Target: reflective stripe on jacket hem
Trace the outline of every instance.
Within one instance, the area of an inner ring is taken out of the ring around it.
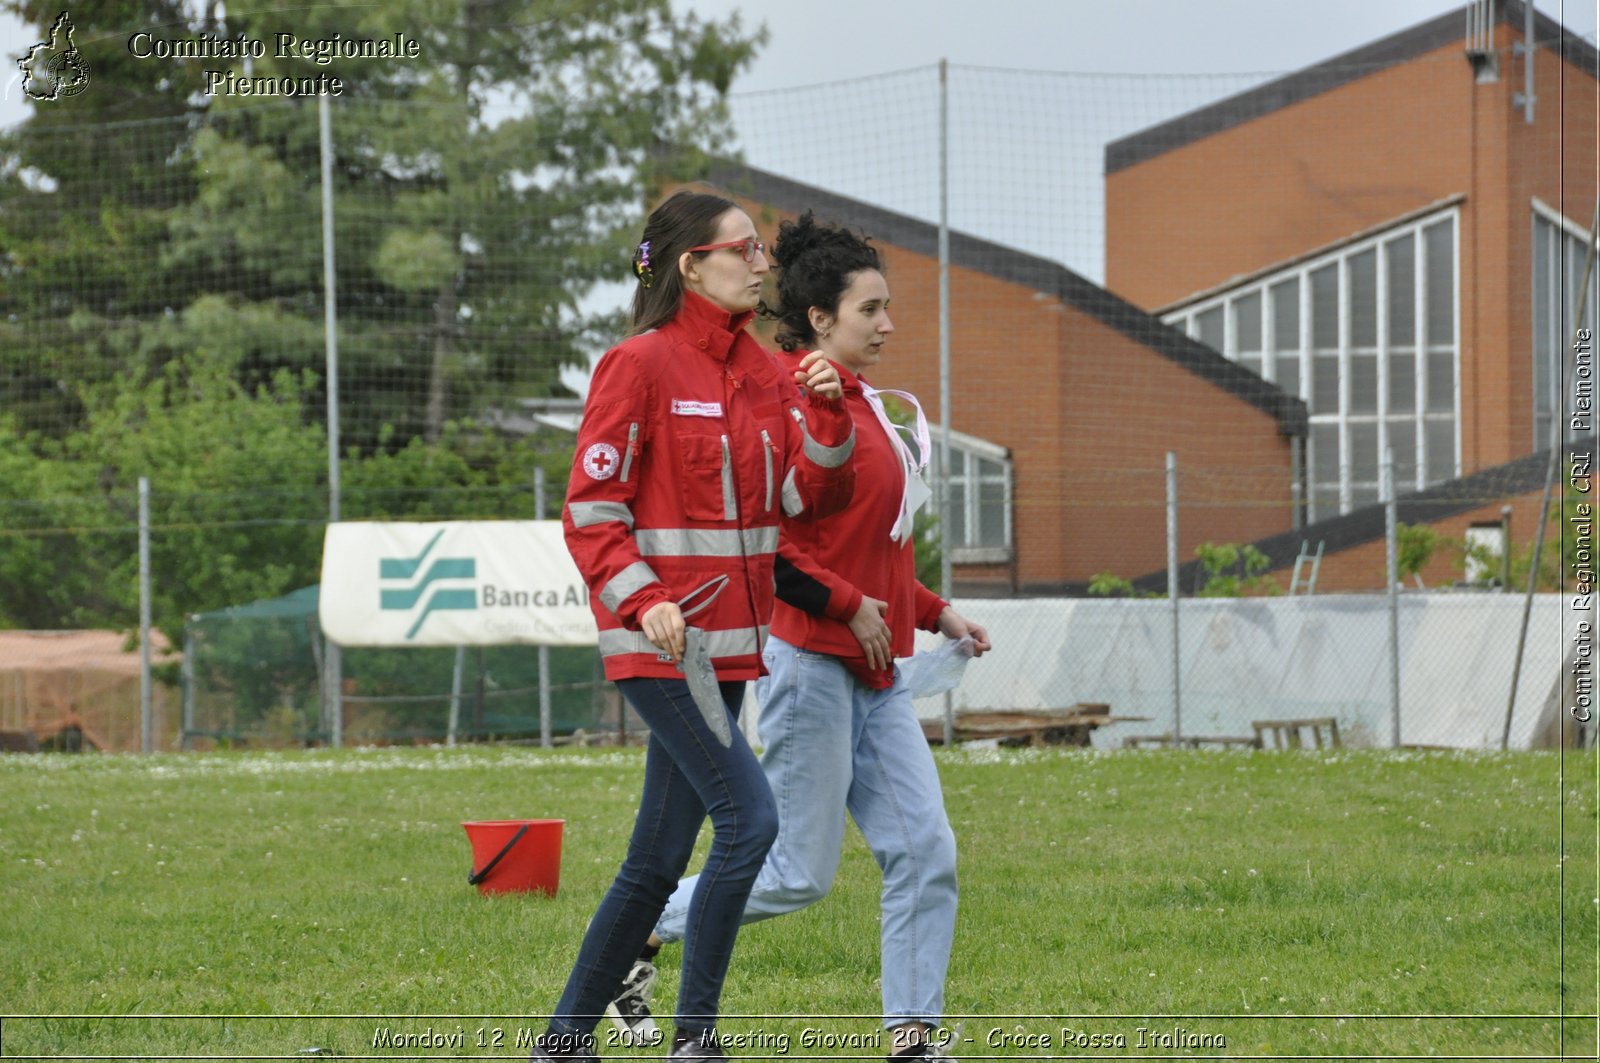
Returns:
[[[740,529],[653,528],[636,530],[634,534],[637,548],[642,556],[735,557],[776,553],[780,529],[775,526]]]
[[[769,625],[762,625],[759,629],[747,627],[708,631],[705,636],[708,653],[713,658],[759,655],[767,637]],[[657,657],[662,653],[643,633],[621,629],[599,631],[599,649],[602,657],[609,658],[632,654],[641,654]]]

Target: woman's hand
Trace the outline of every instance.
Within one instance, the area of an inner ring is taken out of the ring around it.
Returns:
[[[795,382],[802,387],[825,398],[835,400],[842,397],[842,384],[836,368],[821,351],[813,351],[805,356],[794,376]]]
[[[651,643],[671,657],[674,663],[681,663],[686,647],[685,636],[686,626],[679,607],[675,602],[665,601],[652,607],[641,617],[641,628]]]
[[[946,606],[941,612],[937,622],[938,630],[948,638],[957,639],[971,635],[974,646],[974,657],[980,656],[985,652],[993,648],[985,629],[961,616],[952,607]]]
[[[860,607],[848,625],[864,652],[868,666],[875,671],[888,668],[892,662],[891,645],[891,631],[884,618],[886,613],[887,602],[863,595]]]

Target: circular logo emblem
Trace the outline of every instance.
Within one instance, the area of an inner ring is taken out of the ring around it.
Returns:
[[[619,451],[609,443],[597,442],[587,448],[583,456],[583,469],[594,480],[605,480],[616,474],[619,466]]]
[[[88,65],[77,50],[73,50],[60,53],[51,58],[46,67],[47,80],[54,85],[54,98],[66,98],[77,95],[86,89],[89,81],[89,72]]]

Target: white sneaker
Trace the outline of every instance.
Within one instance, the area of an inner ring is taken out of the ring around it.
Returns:
[[[621,993],[606,1007],[606,1014],[623,1034],[627,1044],[634,1046],[655,1044],[659,1042],[659,1033],[650,1008],[651,997],[657,977],[656,967],[648,961],[641,959],[634,963],[624,981]]]

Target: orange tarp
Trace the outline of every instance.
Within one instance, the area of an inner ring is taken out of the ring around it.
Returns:
[[[70,631],[0,631],[0,730],[31,731],[46,739],[71,723],[80,727],[91,742],[107,750],[136,750],[140,748],[139,652],[126,650],[127,636],[117,631],[74,630]],[[167,709],[168,693],[160,683],[152,690],[156,748],[173,748],[179,720]],[[160,632],[152,632],[152,664],[161,665],[177,658]]]

